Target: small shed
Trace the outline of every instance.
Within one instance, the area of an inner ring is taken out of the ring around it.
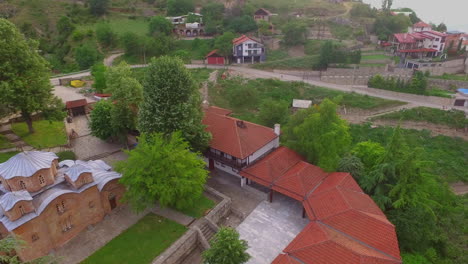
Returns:
[[[312,102],[311,100],[307,100],[293,99],[293,108],[305,109],[310,108],[311,104],[312,106]]]
[[[214,50],[212,51],[206,55],[207,63],[207,64],[212,65],[224,65],[225,63],[225,58],[217,53],[218,51],[219,50]]]
[[[86,113],[86,107],[88,103],[87,103],[86,99],[78,99],[80,100],[67,101],[66,104],[66,108],[70,116],[85,115]]]

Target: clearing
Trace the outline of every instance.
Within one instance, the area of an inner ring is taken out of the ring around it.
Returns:
[[[32,134],[29,133],[27,125],[23,122],[19,123],[13,123],[11,127],[12,131],[18,136],[25,142],[34,148],[39,149],[58,146],[67,144],[67,136],[65,130],[65,126],[63,121],[56,121],[41,120],[33,122],[33,126],[36,132]]]

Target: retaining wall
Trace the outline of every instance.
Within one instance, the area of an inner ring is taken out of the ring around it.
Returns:
[[[468,88],[468,81],[447,80],[439,79],[433,79],[429,78],[429,85],[432,86],[436,86],[441,88],[448,89],[452,86],[454,86],[457,88],[464,88],[464,87]]]
[[[402,79],[407,80],[411,79],[413,71],[410,69],[401,69],[397,68],[390,71],[386,66],[386,69],[379,67],[368,67],[370,68],[348,69],[330,68],[326,71],[322,72],[321,81],[337,84],[346,85],[366,85],[371,77],[377,74],[379,74],[385,77],[390,77]]]

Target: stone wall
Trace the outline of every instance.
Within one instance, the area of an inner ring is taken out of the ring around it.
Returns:
[[[199,234],[197,230],[191,228],[180,238],[161,254],[160,254],[158,258],[151,263],[154,264],[176,264],[181,262],[185,258],[198,246],[199,242]]]
[[[366,85],[371,77],[377,74],[387,77],[400,78],[400,79],[409,80],[412,76],[413,71],[410,69],[401,69],[397,68],[391,70],[387,68],[377,67],[362,67],[364,68],[352,69],[330,68],[326,71],[323,71],[321,77],[321,81],[337,84],[346,85]]]
[[[232,204],[231,198],[228,197],[212,188],[208,186],[206,186],[206,190],[210,195],[215,196],[218,200],[222,201],[218,203],[216,207],[211,210],[205,217],[212,221],[213,223],[218,224],[222,218],[223,218],[229,214],[231,209],[231,202]]]
[[[309,71],[291,70],[276,70],[276,69],[272,71],[275,73],[289,75],[300,77],[307,79],[312,78],[320,78],[321,73],[319,72],[321,71]]]
[[[444,73],[451,74],[463,73],[465,70],[465,59],[454,59],[456,60],[451,60],[440,63],[441,62],[436,62],[420,63],[421,67],[418,69],[424,72],[429,71],[431,75],[443,75]],[[423,65],[428,65],[426,66]]]

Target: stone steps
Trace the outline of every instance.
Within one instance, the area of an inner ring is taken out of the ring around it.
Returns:
[[[206,239],[208,241],[210,241],[212,239],[216,232],[210,227],[208,223],[206,223],[199,227],[203,235]]]

